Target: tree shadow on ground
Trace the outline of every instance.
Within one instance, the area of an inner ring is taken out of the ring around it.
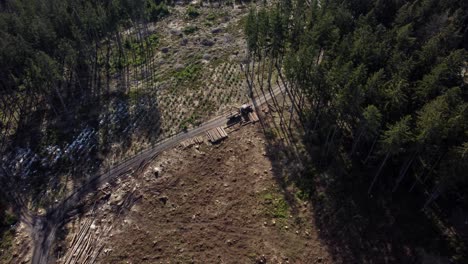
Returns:
[[[105,173],[115,164],[137,153],[159,139],[161,130],[160,123],[161,118],[157,94],[157,86],[143,89],[129,91],[125,89],[104,94],[96,100],[75,99],[70,103],[69,112],[58,115],[51,109],[47,110],[41,109],[31,117],[21,121],[15,134],[11,135],[9,147],[2,156],[4,161],[0,170],[0,188],[5,195],[5,199],[14,209],[20,221],[26,222],[33,226],[45,219],[48,225],[60,228],[71,214],[81,214],[79,203],[89,194],[96,191],[100,183],[92,180],[98,175]],[[36,216],[36,208],[45,208],[45,216]],[[79,186],[87,186],[85,190]],[[69,200],[70,194],[75,196]],[[32,204],[33,212],[29,211]]]
[[[74,187],[86,182],[96,174],[107,169],[102,167],[106,158],[114,155],[114,163],[126,157],[128,151],[133,147],[138,151],[134,143],[140,141],[149,142],[158,138],[160,130],[160,115],[156,96],[150,96],[145,92],[140,92],[137,96],[124,93],[114,93],[99,101],[80,104],[74,111],[58,118],[54,118],[49,115],[43,115],[42,119],[27,124],[28,129],[23,128],[27,125],[22,125],[14,136],[10,149],[12,164],[15,150],[24,149],[33,154],[20,156],[20,163],[25,169],[8,168],[15,165],[6,164],[4,168],[8,173],[9,180],[15,182],[23,197],[30,196],[32,201],[37,201],[36,206],[42,206],[50,203],[46,196],[46,190],[62,190],[69,181],[73,181]]]
[[[346,171],[347,165],[338,157],[324,160],[320,153],[320,147],[306,144],[310,140],[301,135],[296,134],[297,138],[286,139],[284,133],[280,138],[270,131],[275,129],[272,117],[263,115],[262,125],[267,139],[267,155],[272,162],[274,177],[283,189],[286,200],[290,203],[293,213],[298,195],[312,203],[313,216],[319,238],[327,248],[333,263],[463,263],[467,256],[455,245],[449,234],[445,233],[438,222],[438,218],[431,217],[435,212],[431,209],[422,210],[424,203],[422,191],[416,189],[410,192],[403,188],[396,192],[377,187],[371,196],[367,194],[369,183],[367,175],[372,175],[373,168],[363,168]],[[287,142],[296,142],[300,140],[305,148],[301,150]],[[390,168],[386,173],[393,173]]]

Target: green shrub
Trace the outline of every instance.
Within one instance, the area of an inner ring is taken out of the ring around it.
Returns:
[[[190,117],[187,118],[182,121],[179,127],[181,130],[185,131],[188,129],[188,125],[197,126],[201,124],[200,117],[197,113],[192,113]]]
[[[266,129],[265,130],[265,136],[268,140],[272,140],[276,138],[276,134],[274,130],[272,128],[268,128]]]
[[[0,213],[0,227],[8,227],[15,224],[18,220],[17,216],[12,212],[9,210],[0,209],[5,211],[1,212]]]
[[[148,5],[146,11],[146,13],[148,17],[151,21],[156,21],[170,14],[169,10],[165,2],[162,2],[158,4],[152,1],[147,1]]]
[[[216,16],[214,12],[210,12],[207,16],[206,19],[210,21],[214,21],[216,18]]]
[[[5,225],[10,226],[15,224],[18,220],[17,216],[15,214],[8,212],[6,212],[5,219]]]
[[[154,46],[156,46],[158,44],[159,40],[159,36],[156,34],[151,34],[148,38],[147,40],[149,44],[149,45]]]
[[[195,26],[189,25],[191,26],[188,26],[183,29],[183,33],[189,35],[189,34],[193,34],[195,32],[199,30],[200,29],[196,26]]]
[[[267,193],[263,195],[266,213],[271,217],[278,218],[287,218],[289,210],[289,205],[281,195],[271,193]]]
[[[175,78],[180,82],[187,81],[192,79],[197,75],[200,70],[200,66],[198,65],[191,65],[186,67],[181,71],[175,73]]]
[[[186,14],[188,18],[192,18],[193,19],[199,16],[200,14],[199,10],[194,7],[195,6],[190,5],[187,9]]]
[[[132,44],[132,40],[131,42],[130,38],[126,38],[124,42],[124,47],[129,50],[131,50],[133,46]]]

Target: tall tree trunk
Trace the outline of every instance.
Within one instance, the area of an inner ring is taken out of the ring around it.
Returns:
[[[424,205],[422,209],[424,210],[439,197],[441,193],[441,189],[439,185],[438,185],[436,186],[435,186],[432,192],[429,196]]]
[[[329,151],[331,146],[333,146],[333,143],[337,128],[337,126],[335,126],[333,130],[333,132],[331,136],[329,141],[327,143],[325,156],[328,156]]]
[[[365,129],[361,127],[359,130],[359,132],[358,136],[356,140],[354,140],[350,154],[350,156],[353,156],[355,151],[357,147],[364,130]]]
[[[395,192],[399,186],[399,185],[403,179],[415,158],[417,154],[418,153],[414,153],[410,158],[410,159],[406,161],[404,165],[401,169],[399,175],[399,176],[393,189],[392,188],[392,192]]]
[[[57,85],[52,85],[56,94],[59,99],[60,102],[62,106],[64,111],[67,112],[68,110],[68,109],[65,103],[59,90],[58,89]]]
[[[438,156],[436,160],[431,166],[427,172],[425,174],[421,182],[421,184],[425,184],[425,183],[430,176],[433,171],[433,169],[437,166],[439,162],[442,158],[444,155],[444,153]],[[411,187],[409,191],[410,192],[412,192],[415,187],[418,180],[417,178]]]
[[[105,71],[106,77],[106,92],[108,96],[110,93],[110,79],[111,81],[110,74],[110,64],[111,48],[110,41],[107,37],[106,40],[107,44],[106,61]]]
[[[387,153],[378,170],[375,175],[371,184],[368,190],[368,194],[371,194],[373,187],[377,179],[386,163],[390,155],[390,152],[387,152]]]
[[[300,120],[300,123],[303,129],[305,129],[304,124],[304,119],[303,114],[298,107],[298,105],[292,93],[292,88],[287,85],[285,80],[284,77],[283,75],[282,77],[281,69],[278,67],[277,66],[278,75],[289,98],[292,103],[292,104],[296,111]]]
[[[290,130],[288,130],[285,126],[283,111],[278,102],[275,94],[273,91],[271,83],[273,68],[273,59],[271,59],[269,64],[268,75],[268,81],[267,86],[270,96],[271,97],[275,107],[277,110],[280,120],[280,124],[279,124],[284,136],[286,137],[287,141],[291,141],[292,139],[292,135],[290,134]]]
[[[363,163],[366,164],[372,153],[374,149],[376,143],[378,139],[378,135],[376,135],[374,140],[369,151],[367,156],[366,157],[366,158]]]

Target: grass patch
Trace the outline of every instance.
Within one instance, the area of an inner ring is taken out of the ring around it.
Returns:
[[[200,29],[196,26],[190,25],[188,26],[183,29],[183,33],[187,35],[193,34],[194,33]]]
[[[207,16],[206,18],[208,21],[212,21],[216,20],[217,16],[214,12],[210,12]]]
[[[187,130],[189,125],[196,126],[200,125],[201,123],[199,114],[193,113],[190,117],[183,120],[180,125],[179,129],[186,131]]]
[[[300,190],[296,191],[295,195],[298,200],[305,201],[309,200],[311,197],[310,192],[307,190],[298,189]]]
[[[247,256],[248,258],[254,262],[258,259],[257,258],[258,254],[251,252],[252,253],[248,253]]]
[[[178,72],[175,72],[174,76],[177,80],[179,82],[184,82],[192,80],[197,76],[201,69],[201,66],[196,64],[194,64],[186,67],[182,70]]]
[[[265,213],[270,217],[274,218],[285,219],[288,217],[289,211],[289,206],[288,204],[282,195],[270,192],[268,192],[262,195],[263,203],[265,206]]]
[[[199,15],[200,17],[200,11],[192,5],[190,5],[187,9],[186,14],[187,18],[192,19],[194,19],[198,17]]]
[[[265,131],[265,137],[269,140],[273,140],[277,138],[278,136],[274,129],[272,128],[266,128]]]
[[[147,50],[150,50],[156,47],[160,44],[160,38],[158,34],[154,33],[146,37],[144,40],[140,41],[134,37],[128,37],[124,39],[123,44],[123,55],[118,51],[112,51],[112,55],[109,61],[110,65],[110,73],[113,74],[123,69],[128,66],[136,66],[141,65],[147,62]],[[101,57],[100,60],[103,64],[106,57]]]
[[[146,92],[144,90],[136,88],[132,89],[130,89],[128,93],[128,96],[130,103],[134,103],[138,102],[138,100],[144,96],[145,96]]]

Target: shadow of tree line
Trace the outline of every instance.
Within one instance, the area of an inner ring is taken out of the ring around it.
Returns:
[[[280,124],[284,123],[279,112],[288,112],[287,104],[283,109],[278,108],[279,104],[270,104],[267,111],[263,112],[257,109],[267,140],[267,155],[272,162],[274,177],[281,187],[293,213],[297,210],[298,198],[312,203],[314,221],[321,241],[326,245],[334,263],[463,263],[466,259],[466,250],[456,230],[447,231],[439,221],[449,216],[435,206],[426,209],[422,208],[425,203],[423,186],[417,186],[410,192],[403,188],[395,192],[378,187],[373,195],[366,194],[370,184],[363,175],[370,175],[379,168],[367,167],[362,164],[353,164],[353,170],[349,169],[348,161],[337,155],[338,151],[330,151],[325,144],[328,135],[320,131],[311,133],[314,122],[306,119],[302,124],[297,116],[293,117],[295,123],[290,130]],[[389,166],[384,173],[397,174],[399,166]],[[412,186],[409,179],[401,186]],[[256,89],[255,93],[258,97],[260,92]]]
[[[17,129],[10,137],[3,156],[1,176],[4,188],[10,188],[8,200],[16,204],[17,211],[26,210],[28,201],[32,202],[33,207],[49,206],[54,203],[61,200],[70,186],[79,186],[86,182],[96,174],[108,170],[111,165],[127,157],[130,150],[136,153],[139,149],[138,143],[144,143],[148,144],[159,138],[161,130],[160,122],[161,117],[158,105],[157,87],[145,87],[134,89],[128,88],[132,78],[140,78],[137,74],[131,74],[124,69],[116,76],[118,89],[103,93],[92,100],[85,96],[71,99],[67,104],[67,113],[57,114],[54,109],[39,109],[28,116],[20,116]],[[153,78],[152,71],[141,71],[141,80],[148,80]],[[150,67],[156,66],[151,62]]]
[[[44,225],[45,233],[61,230],[57,235],[62,236],[67,233],[63,228],[71,215],[81,215],[84,211],[80,203],[86,195],[99,187],[99,183],[92,180],[95,176],[106,172],[112,167],[113,163],[117,163],[139,151],[139,144],[150,144],[159,138],[161,130],[161,117],[158,105],[157,87],[145,88],[130,91],[120,79],[119,90],[105,95],[92,102],[80,101],[72,106],[69,113],[55,117],[54,113],[43,111],[35,114],[34,122],[22,123],[11,139],[11,143],[7,150],[11,158],[4,159],[1,181],[3,192],[16,217],[14,224],[20,220],[28,222],[31,226]],[[35,211],[39,208],[44,208],[45,217],[37,217]],[[42,243],[44,254],[53,253]],[[18,154],[27,153],[20,156],[22,166],[18,166]],[[74,196],[68,202],[70,191]],[[1,232],[10,232],[9,228],[1,230]],[[82,193],[80,186],[87,186]]]

